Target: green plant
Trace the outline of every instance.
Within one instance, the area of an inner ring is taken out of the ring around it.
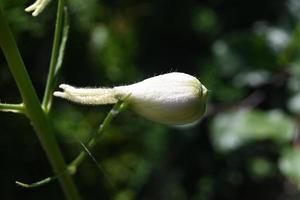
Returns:
[[[0,111],[18,113],[26,115],[31,122],[42,145],[53,168],[55,176],[47,178],[32,184],[27,184],[17,181],[15,182],[19,185],[25,187],[35,187],[40,186],[52,180],[57,178],[59,181],[67,199],[75,200],[80,198],[78,191],[72,177],[75,173],[78,166],[84,159],[88,153],[85,150],[77,156],[69,166],[64,159],[55,137],[49,113],[51,109],[52,101],[52,94],[56,85],[58,73],[62,65],[65,47],[67,40],[69,27],[67,11],[64,0],[59,0],[58,4],[55,31],[50,65],[44,97],[42,102],[40,102],[31,81],[13,36],[10,28],[7,23],[5,13],[1,7],[0,12],[0,41],[1,47],[7,61],[9,67],[17,85],[22,98],[22,103],[18,104],[12,104],[0,103]],[[103,125],[99,128],[98,133],[103,132],[113,118],[118,113],[114,112],[110,112],[104,121]],[[114,106],[113,110],[121,110],[125,107],[121,100]],[[91,147],[96,143],[96,139],[92,138],[87,146]]]
[[[79,89],[66,85],[60,85],[64,92],[55,92],[53,95],[69,99],[76,102],[78,98],[83,98],[79,103],[96,104],[102,104],[113,103],[115,104],[104,120],[95,134],[91,136],[86,147],[80,140],[79,142],[83,147],[83,151],[72,161],[67,165],[54,135],[52,119],[49,115],[52,107],[52,95],[58,81],[58,75],[62,65],[66,43],[68,38],[69,28],[68,14],[64,0],[59,0],[58,4],[54,37],[48,76],[44,96],[40,103],[13,36],[5,18],[5,14],[1,8],[0,13],[0,41],[1,47],[22,97],[22,103],[18,104],[0,104],[0,111],[18,113],[26,115],[31,122],[53,168],[54,176],[49,177],[31,184],[16,181],[17,185],[28,188],[41,186],[53,180],[58,179],[64,192],[66,197],[73,200],[81,199],[72,177],[76,172],[78,167],[87,156],[90,155],[89,149],[94,147],[102,133],[106,130],[113,118],[130,104],[134,110],[147,118],[162,123],[176,125],[182,125],[196,121],[204,115],[206,107],[206,103],[208,91],[200,82],[197,78],[183,73],[170,73],[147,79],[139,83],[126,86],[115,87],[112,89]],[[31,6],[26,9],[26,11],[33,11],[32,15],[37,16],[44,8],[49,1],[46,0],[42,1],[37,1]],[[97,103],[90,103],[96,99]],[[122,93],[116,93],[118,89]],[[87,100],[92,98],[91,102]]]

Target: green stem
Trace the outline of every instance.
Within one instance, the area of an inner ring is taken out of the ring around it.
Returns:
[[[59,0],[58,3],[57,13],[55,29],[53,45],[52,49],[50,65],[48,74],[46,87],[44,96],[42,104],[43,108],[47,111],[49,111],[52,103],[52,95],[54,88],[54,81],[56,69],[57,60],[58,60],[60,41],[61,41],[64,13],[64,0]]]
[[[20,103],[22,104],[12,104],[0,103],[0,111],[5,112],[21,113],[25,113],[25,111],[24,104]]]
[[[33,188],[41,186],[46,184],[49,183],[57,178],[58,177],[53,176],[55,177],[48,177],[42,180],[31,184],[27,184],[19,181],[15,181],[16,184],[22,187],[27,188]]]
[[[30,119],[35,130],[53,168],[55,174],[58,174],[66,169],[66,165],[63,157],[53,133],[52,125],[48,117],[43,110],[37,96],[22,59],[10,29],[5,19],[2,9],[0,9],[0,44],[9,66],[11,72],[15,80],[22,97],[25,107],[27,115]],[[72,178],[69,174],[65,174],[61,176],[60,175],[59,180],[65,194],[68,199],[76,200],[80,198],[75,185]]]
[[[91,139],[88,143],[88,145],[87,145],[89,149],[92,149],[99,140],[99,138],[102,134],[107,128],[110,124],[114,117],[118,114],[123,110],[125,109],[127,105],[126,101],[127,97],[126,96],[125,100],[119,100],[110,111],[106,117],[103,122],[99,127],[96,133]],[[86,151],[82,151],[69,165],[68,168],[71,174],[75,174],[77,170],[78,167],[82,162],[88,155]]]
[[[22,187],[28,188],[32,188],[42,186],[56,179],[60,176],[66,173],[73,175],[76,173],[78,167],[82,162],[90,153],[86,146],[80,141],[80,142],[84,149],[84,151],[79,154],[71,163],[65,171],[55,175],[55,176],[48,177],[38,181],[31,183],[26,183],[18,181],[14,182],[18,185]],[[96,133],[97,134],[92,135],[92,136],[88,144],[88,147],[91,148],[95,145],[98,140],[99,142],[99,138],[105,130],[109,125],[113,118],[127,107],[127,103],[120,100],[111,110],[106,117],[103,122],[99,127]],[[97,164],[99,168],[100,168],[98,164]]]
[[[57,76],[62,66],[62,64],[64,56],[66,45],[68,39],[69,29],[69,21],[67,8],[65,6],[64,13],[64,22],[61,39],[59,50],[59,51],[55,68],[54,76],[53,87],[55,87],[55,84],[57,80]],[[52,100],[51,98],[50,102]],[[51,102],[50,105],[51,107]],[[52,95],[51,96],[52,98]]]

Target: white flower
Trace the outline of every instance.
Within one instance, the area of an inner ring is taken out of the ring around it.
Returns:
[[[64,98],[77,103],[94,105],[109,104],[115,104],[118,100],[130,95],[127,100],[131,108],[137,113],[151,120],[161,123],[172,125],[182,125],[192,123],[200,119],[204,114],[206,109],[207,91],[204,85],[202,85],[198,79],[190,75],[183,73],[174,72],[152,77],[131,85],[114,87],[112,88],[76,88],[62,83],[59,87],[64,90],[61,92],[54,92],[54,96]]]
[[[49,4],[50,0],[36,0],[35,3],[34,3],[25,9],[26,12],[30,12],[33,11],[32,14],[32,16],[36,16],[40,14],[48,4]]]

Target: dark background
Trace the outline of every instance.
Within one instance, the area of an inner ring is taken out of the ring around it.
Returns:
[[[206,0],[201,1],[189,0],[182,1],[174,0],[139,1],[135,0],[70,0],[68,4],[71,25],[64,63],[59,82],[79,86],[113,86],[133,83],[158,74],[176,71],[188,73],[197,77],[211,91],[206,116],[195,126],[184,128],[170,127],[149,121],[128,110],[118,115],[92,153],[103,168],[103,173],[89,158],[81,165],[75,179],[84,199],[145,200],[161,199],[166,200],[236,200],[240,199],[247,200],[291,200],[300,198],[300,153],[298,140],[300,108],[300,1],[296,0]],[[0,152],[1,158],[0,173],[0,199],[64,199],[57,181],[35,189],[25,189],[14,185],[15,181],[33,182],[53,174],[51,168],[30,123],[24,116],[8,113],[0,113]],[[55,21],[56,1],[52,2],[39,17],[33,17],[22,10],[34,1],[7,0],[2,3],[28,70],[38,94],[42,98],[47,76]],[[99,125],[112,106],[78,106],[56,98],[51,114],[59,142],[66,159],[70,161],[82,150],[76,138],[86,139]],[[0,101],[8,103],[19,103],[21,98],[1,52],[0,57]]]

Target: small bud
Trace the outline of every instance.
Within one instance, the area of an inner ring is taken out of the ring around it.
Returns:
[[[34,17],[39,15],[49,3],[51,1],[49,0],[36,0],[35,3],[34,3],[25,9],[26,12],[32,12],[32,16],[34,16]]]
[[[64,98],[77,103],[95,105],[110,104],[114,104],[120,99],[124,98],[130,95],[127,100],[131,108],[137,113],[151,120],[161,123],[172,125],[183,125],[195,122],[201,118],[204,114],[206,109],[207,91],[204,85],[202,85],[198,79],[190,75],[183,73],[174,72],[152,77],[131,85],[114,87],[115,88],[76,88],[65,84],[59,85],[63,92],[54,92],[54,96]]]

